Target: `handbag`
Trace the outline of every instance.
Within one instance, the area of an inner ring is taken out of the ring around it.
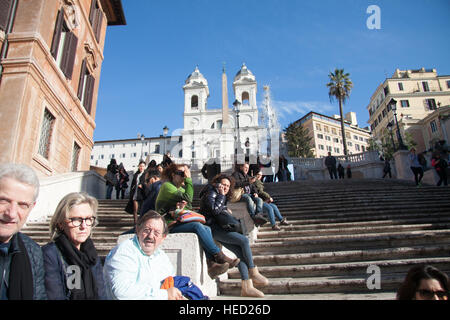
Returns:
[[[244,189],[242,188],[235,188],[232,192],[231,196],[229,200],[232,204],[233,203],[240,201],[242,194],[244,194]]]
[[[224,210],[219,214],[215,216],[216,223],[224,230],[228,232],[237,232],[243,234],[244,234],[242,226],[241,221],[236,218],[229,213],[228,211]]]
[[[203,215],[193,211],[184,209],[176,209],[174,212],[174,217],[177,221],[181,223],[198,222],[205,224],[206,220],[204,216]]]

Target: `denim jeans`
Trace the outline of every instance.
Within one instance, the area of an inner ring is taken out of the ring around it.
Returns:
[[[263,209],[263,205],[264,201],[261,198],[257,197],[256,198],[249,194],[246,193],[241,196],[241,201],[247,202],[246,203],[248,212],[252,217],[256,214],[262,213]],[[255,204],[256,206],[256,211],[255,208]]]
[[[275,220],[276,217],[280,222],[283,218],[277,206],[273,203],[268,203],[264,202],[263,207],[264,212],[267,213],[271,226],[274,226],[276,221]]]
[[[255,267],[252,254],[250,247],[249,241],[247,237],[237,232],[229,232],[225,231],[217,225],[212,225],[212,232],[215,240],[216,240],[236,255],[240,260],[238,267],[242,280],[249,280],[249,274],[248,269]]]
[[[190,222],[188,223],[177,224],[170,229],[170,233],[194,233],[198,236],[201,246],[205,252],[206,258],[209,259],[213,259],[213,255],[218,254],[221,250],[214,242],[211,231],[210,227],[203,224],[199,222]]]
[[[114,186],[108,184],[107,186],[106,195],[106,199],[111,199],[111,197]]]

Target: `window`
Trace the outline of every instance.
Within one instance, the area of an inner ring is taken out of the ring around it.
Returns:
[[[447,87],[449,90],[450,88],[450,80],[448,80],[446,81]]]
[[[423,81],[422,84],[423,90],[426,92],[430,91],[429,88],[428,82],[427,81]]]
[[[425,102],[426,108],[429,110],[436,110],[437,108],[436,104],[435,99],[426,99]]]
[[[131,158],[136,158],[137,157],[137,153],[131,153]]]
[[[401,107],[403,108],[410,107],[409,102],[409,100],[401,100],[400,103],[401,103]]]
[[[85,58],[82,64],[79,83],[78,89],[78,93],[77,95],[85,109],[88,114],[90,114],[92,105],[94,87],[95,79],[90,73],[87,67],[87,63]]]
[[[385,87],[384,88],[384,93],[386,97],[389,93],[389,87],[387,86]]]
[[[352,146],[352,142],[350,141],[348,141],[347,144],[348,146]]]
[[[338,143],[339,143],[339,139],[337,138],[333,138],[333,142]]]
[[[223,128],[222,127],[223,121],[221,120],[217,120],[216,124],[216,128],[219,129]]]
[[[156,145],[155,146],[154,153],[159,154],[160,152],[160,145],[158,144]]]
[[[327,151],[331,152],[332,151],[332,147],[330,146],[326,146]]]
[[[386,109],[383,109],[382,112],[382,116],[383,118],[386,117],[387,113]]]
[[[329,136],[325,136],[325,138],[327,141],[331,141],[331,137]]]
[[[335,147],[334,150],[334,152],[339,154],[340,153],[340,149]]]
[[[355,149],[358,151],[360,151],[360,145],[356,144],[355,145]]]
[[[247,92],[243,92],[242,95],[241,100],[243,105],[248,105],[249,103],[249,93]]]
[[[98,4],[97,0],[92,0],[91,5],[89,20],[93,30],[95,37],[98,43],[100,40],[101,31],[103,16],[103,14]]]
[[[74,142],[72,155],[71,166],[71,171],[77,171],[78,167],[79,156],[81,149],[81,147],[75,142]]]
[[[193,95],[191,98],[191,108],[194,109],[198,109],[198,97],[197,95]]]
[[[381,124],[382,119],[382,115],[380,113],[378,116],[378,120]]]
[[[433,133],[437,131],[437,128],[436,121],[434,120],[430,122],[431,132],[433,132]]]
[[[403,85],[400,81],[398,84],[399,91],[403,91],[404,90]]]
[[[353,136],[354,140],[358,140],[358,136],[355,135]]]
[[[320,150],[324,150],[324,146],[319,144],[320,145],[318,145]]]
[[[72,77],[75,58],[78,39],[69,29],[66,24],[64,20],[64,12],[62,8],[58,13],[51,47],[51,53],[54,58],[56,62],[67,79],[71,79]]]
[[[316,124],[316,130],[321,131],[321,125],[320,124]]]
[[[319,139],[323,139],[323,135],[321,134],[317,134],[317,136]]]
[[[109,156],[110,159],[115,159],[115,154],[110,154],[110,158]]]
[[[337,135],[336,129],[334,128],[330,129],[332,130],[332,134]]]
[[[329,133],[329,129],[328,126],[324,126],[324,132]]]
[[[47,159],[49,158],[50,146],[52,135],[54,128],[55,119],[56,119],[46,108],[44,112],[44,117],[42,122],[41,133],[39,143],[38,153]]]

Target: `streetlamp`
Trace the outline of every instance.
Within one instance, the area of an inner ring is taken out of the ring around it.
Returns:
[[[144,134],[138,134],[138,137],[141,141],[141,154],[140,159],[142,162],[143,158],[143,147],[145,138]]]
[[[390,134],[393,147],[393,151],[395,152],[395,148],[396,149],[394,140],[393,135],[393,126],[392,122],[389,122],[387,126],[387,130],[388,129]]]
[[[240,110],[241,102],[236,99],[233,103],[234,108],[236,113],[237,133],[237,145],[235,151],[236,154],[240,154],[241,149],[240,140],[240,133],[239,118],[239,114]]]
[[[397,118],[397,115],[396,111],[397,109],[396,105],[397,101],[396,100],[392,98],[389,103],[394,114],[395,121],[396,123],[398,140],[399,142],[399,150],[407,150],[407,147],[404,145],[400,130]]]
[[[165,139],[169,131],[169,128],[166,126],[164,126],[163,131],[163,142],[164,148],[163,155],[165,155],[166,151],[166,139]]]

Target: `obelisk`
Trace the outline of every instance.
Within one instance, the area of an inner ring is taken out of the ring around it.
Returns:
[[[225,66],[223,66],[222,81],[222,128],[228,128],[229,126],[228,103],[228,98],[227,81],[227,77],[225,71]]]

